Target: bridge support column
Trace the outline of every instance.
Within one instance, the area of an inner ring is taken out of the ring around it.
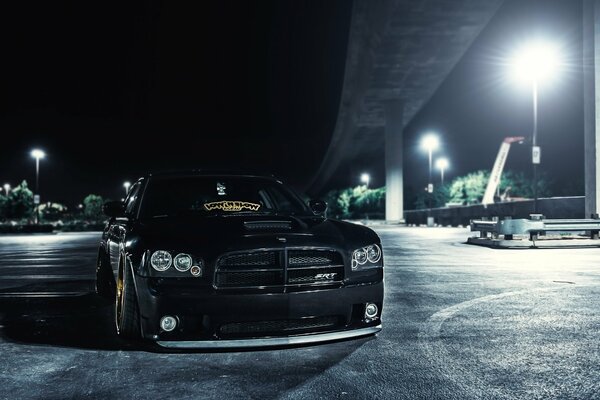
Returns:
[[[393,100],[385,103],[385,158],[386,180],[386,207],[385,214],[386,222],[395,223],[404,223],[403,193],[403,118],[404,102],[400,100]]]
[[[600,210],[600,0],[583,0],[583,49],[584,71],[584,131],[585,139],[584,143],[585,169],[585,215],[589,218],[591,214],[598,214]]]

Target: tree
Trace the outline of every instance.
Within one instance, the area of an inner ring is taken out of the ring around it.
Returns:
[[[40,204],[38,208],[39,208],[40,216],[43,220],[50,221],[57,221],[63,217],[67,210],[67,207],[62,204],[58,203],[54,203],[48,202],[49,203]]]
[[[84,210],[83,214],[87,219],[95,221],[103,221],[104,217],[102,210],[102,208],[104,201],[102,197],[94,194],[90,194],[84,198],[83,202]]]
[[[464,204],[477,204],[482,201],[489,179],[490,174],[489,171],[480,170],[469,174],[465,176],[456,178],[451,182],[449,193],[450,202]],[[501,195],[508,191],[509,197],[533,198],[533,180],[521,172],[505,171],[502,176],[499,186],[499,191]],[[538,178],[537,186],[538,188],[538,197],[550,196],[549,184],[548,180],[543,172]]]
[[[383,214],[385,209],[385,187],[374,189],[368,189],[364,184],[356,187],[339,190],[333,190],[327,193],[325,199],[328,204],[328,215],[335,218],[363,218],[370,214]]]
[[[4,195],[0,194],[0,220],[5,220],[7,219],[8,211],[8,197]]]
[[[462,177],[458,177],[453,180],[450,186],[449,192],[450,202],[464,204],[475,204],[480,203],[484,195],[485,191],[490,175],[489,171],[480,170],[466,175]]]
[[[28,188],[27,182],[25,180],[19,185],[11,190],[6,203],[6,218],[20,219],[32,217],[33,211],[33,193]]]

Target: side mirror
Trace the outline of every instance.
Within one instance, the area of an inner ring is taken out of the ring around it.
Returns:
[[[325,213],[328,207],[326,202],[322,200],[310,200],[308,204],[311,209],[315,215],[321,215]]]
[[[104,214],[111,218],[118,217],[123,215],[125,210],[124,203],[120,201],[109,201],[104,204],[102,209]]]

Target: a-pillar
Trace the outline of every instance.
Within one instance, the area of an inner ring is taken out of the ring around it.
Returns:
[[[386,210],[385,212],[386,222],[393,223],[404,223],[403,193],[403,118],[404,102],[400,100],[393,100],[385,103],[385,162],[386,184]]]
[[[585,213],[588,218],[593,214],[598,214],[600,210],[599,204],[600,196],[600,96],[600,0],[583,0],[583,51],[584,73],[584,131],[585,139],[584,143],[585,181]]]

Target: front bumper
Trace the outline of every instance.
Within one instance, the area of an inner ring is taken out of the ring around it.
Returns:
[[[193,341],[157,341],[156,343],[161,346],[166,348],[187,349],[211,349],[234,348],[274,347],[315,343],[319,343],[360,337],[374,334],[378,332],[383,328],[380,324],[376,326],[351,330],[298,336],[261,338],[253,339],[217,340]]]
[[[218,290],[213,288],[194,288],[188,285],[190,281],[159,280],[136,276],[136,284],[143,336],[164,347],[175,348],[223,348],[277,346],[330,341],[374,334],[381,329],[381,313],[383,302],[383,281],[331,288],[308,288],[298,291],[283,290],[279,292]],[[175,316],[179,323],[173,332],[165,332],[160,329],[160,318],[166,315]],[[364,307],[366,303],[376,303],[380,311],[376,318],[364,319]]]

